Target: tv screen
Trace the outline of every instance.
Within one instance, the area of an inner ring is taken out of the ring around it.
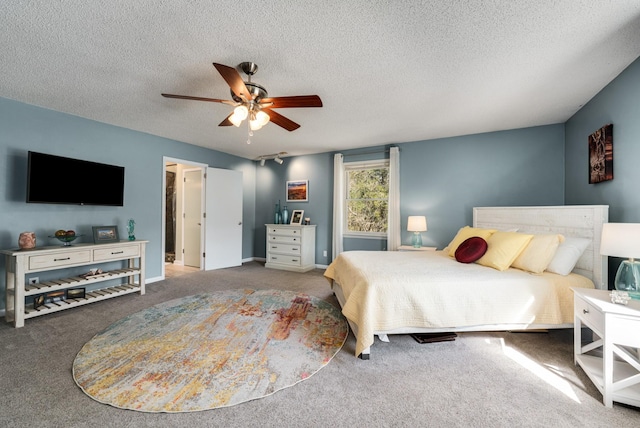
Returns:
[[[124,206],[124,167],[117,166],[28,151],[27,203],[75,204],[80,205]]]

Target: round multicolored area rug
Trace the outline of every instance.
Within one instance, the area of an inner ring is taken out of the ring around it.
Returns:
[[[339,309],[327,302],[308,295],[276,290],[230,290],[209,294],[191,296],[163,303],[124,318],[93,338],[80,350],[73,363],[73,378],[83,391],[97,401],[120,408],[149,412],[190,412],[230,406],[269,395],[306,379],[324,367],[341,348],[348,334],[347,324]]]

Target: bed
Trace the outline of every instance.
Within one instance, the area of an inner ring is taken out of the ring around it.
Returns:
[[[473,209],[473,228],[479,228],[533,235],[558,234],[584,243],[585,248],[572,271],[562,274],[547,272],[535,273],[511,267],[503,271],[475,263],[460,263],[446,251],[399,252],[395,251],[351,251],[342,253],[329,265],[324,274],[329,281],[356,338],[355,355],[368,360],[375,335],[383,341],[388,341],[388,335],[398,334],[569,328],[573,326],[573,287],[607,289],[607,258],[599,254],[602,225],[608,221],[608,206],[596,205],[516,207],[477,207]]]

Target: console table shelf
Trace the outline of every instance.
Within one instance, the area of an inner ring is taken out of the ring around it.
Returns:
[[[0,250],[6,256],[6,320],[13,323],[15,327],[22,327],[27,319],[123,295],[138,292],[145,295],[145,246],[148,241],[121,241],[107,244],[79,244],[63,247],[44,247],[26,251],[14,250]],[[93,267],[115,261],[128,261],[128,267],[110,270],[105,272],[88,276],[70,276],[31,284],[25,279],[33,273],[51,271],[89,265]],[[85,292],[85,297],[52,298],[35,308],[33,303],[27,303],[27,298],[48,294],[73,288],[81,288],[104,282],[104,287]],[[128,283],[107,285],[106,282],[125,278]]]
[[[32,318],[38,316],[63,310],[115,297],[140,291],[140,287],[124,284],[119,286],[107,287],[85,293],[85,298],[58,300],[47,303],[34,309],[32,304],[25,305],[25,310],[24,319]]]

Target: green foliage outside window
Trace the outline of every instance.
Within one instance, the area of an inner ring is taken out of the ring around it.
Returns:
[[[387,233],[389,174],[387,166],[367,169],[356,169],[347,171],[347,192],[346,201],[347,223],[347,232]]]

